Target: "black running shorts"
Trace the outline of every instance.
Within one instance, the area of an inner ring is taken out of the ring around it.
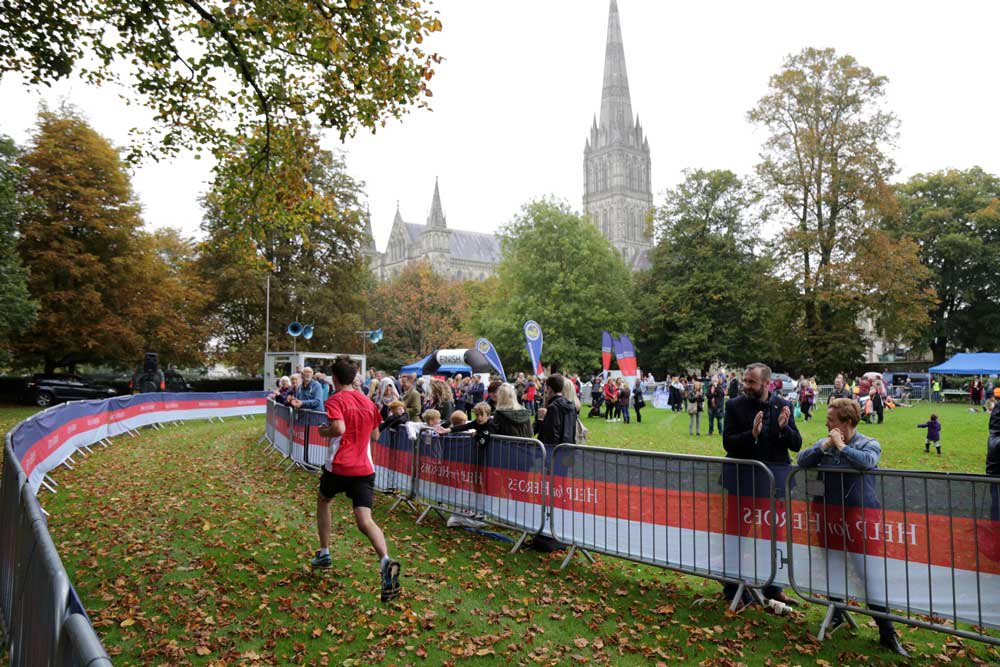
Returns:
[[[343,493],[352,500],[353,507],[366,507],[371,509],[373,505],[375,475],[361,476],[346,476],[334,474],[323,467],[320,481],[319,490],[324,498],[331,499],[339,493]]]

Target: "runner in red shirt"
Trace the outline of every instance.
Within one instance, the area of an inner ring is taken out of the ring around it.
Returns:
[[[369,538],[380,560],[381,598],[384,603],[400,595],[399,575],[401,567],[398,562],[390,558],[383,531],[372,519],[375,475],[370,451],[371,443],[378,439],[381,420],[378,408],[367,396],[358,391],[353,384],[358,370],[348,358],[342,356],[334,363],[332,376],[336,392],[324,404],[330,423],[320,429],[321,435],[332,438],[322,472],[317,503],[317,525],[320,543],[320,549],[310,563],[315,568],[329,568],[332,564],[329,549],[331,525],[330,502],[341,491],[352,500],[356,522],[359,530]]]

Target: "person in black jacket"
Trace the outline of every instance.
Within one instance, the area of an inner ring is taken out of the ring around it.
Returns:
[[[563,443],[576,443],[576,424],[577,414],[575,406],[563,396],[564,380],[562,375],[556,374],[548,377],[545,383],[545,407],[539,409],[535,424],[535,430],[538,435],[538,439],[545,445],[557,445]]]
[[[494,414],[495,435],[529,438],[533,438],[533,430],[530,412],[518,403],[515,387],[504,382],[497,390],[496,394],[497,408]]]
[[[760,461],[766,464],[791,465],[789,451],[799,452],[802,445],[802,438],[796,427],[791,404],[768,389],[771,378],[771,369],[761,362],[749,365],[744,374],[742,395],[729,399],[726,403],[723,433],[723,444],[727,457]],[[787,604],[792,602],[778,586],[769,586],[764,589],[764,596],[769,599],[775,599]],[[733,584],[724,584],[724,591],[727,597],[732,600],[739,586]],[[778,484],[776,489],[782,489],[784,484]]]

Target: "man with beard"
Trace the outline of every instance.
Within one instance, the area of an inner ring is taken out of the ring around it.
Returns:
[[[772,370],[764,363],[753,363],[744,371],[742,395],[729,399],[726,403],[723,433],[723,444],[728,457],[760,461],[768,465],[791,466],[789,451],[799,452],[802,445],[802,438],[795,425],[791,404],[775,392],[769,391]],[[786,604],[794,604],[784,593],[780,587],[769,586],[764,589],[764,598],[777,600]],[[733,599],[739,587],[734,584],[724,584],[724,592],[728,599]],[[780,475],[780,483],[776,474],[776,492],[783,488],[785,475]],[[744,591],[745,603],[753,599]]]

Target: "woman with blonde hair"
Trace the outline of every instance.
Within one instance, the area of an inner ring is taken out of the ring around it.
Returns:
[[[449,415],[453,413],[455,408],[454,397],[452,392],[448,385],[443,381],[438,379],[431,379],[429,390],[430,400],[428,406],[437,410],[443,415]]]
[[[529,438],[533,437],[531,413],[518,402],[514,386],[508,383],[504,383],[496,390],[496,399],[497,407],[493,417],[497,435]]]

